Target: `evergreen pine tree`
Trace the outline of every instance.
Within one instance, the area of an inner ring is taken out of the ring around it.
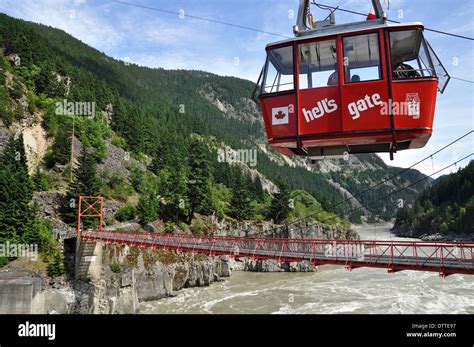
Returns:
[[[268,217],[274,220],[275,223],[278,224],[285,220],[288,216],[291,210],[289,205],[290,193],[286,184],[282,183],[279,186],[279,192],[275,194],[271,203]]]
[[[48,275],[51,277],[56,277],[61,275],[65,272],[64,259],[62,253],[58,250],[57,250],[54,255],[52,260],[48,266]]]
[[[152,222],[158,218],[158,200],[156,194],[152,193],[150,194],[146,194],[140,195],[139,201],[137,205],[136,210],[137,216],[140,224],[143,226],[151,222]]]
[[[242,175],[239,171],[235,178],[234,183],[232,189],[232,196],[229,209],[230,211],[230,215],[238,220],[251,219],[253,216],[253,209],[250,203],[250,194],[248,188]]]
[[[67,204],[64,216],[65,221],[74,226],[77,221],[77,219],[79,196],[98,196],[100,193],[102,183],[97,173],[97,163],[94,154],[84,147],[78,161],[78,165],[73,171],[74,179],[69,185],[67,195]],[[97,221],[84,218],[83,221],[85,227],[89,227],[96,226]]]
[[[56,133],[52,147],[52,154],[49,162],[48,163],[49,166],[52,166],[57,163],[65,165],[69,162],[71,153],[71,131],[66,124],[62,124],[58,129]]]
[[[19,241],[24,233],[31,228],[34,218],[30,204],[32,197],[33,187],[31,179],[28,173],[27,161],[23,143],[23,137],[19,136],[18,140],[11,137],[0,158],[0,241],[7,241],[14,242]]]
[[[194,212],[208,214],[212,212],[211,185],[211,178],[209,161],[206,155],[206,148],[204,143],[198,139],[193,139],[191,143],[189,157],[189,163],[190,169],[188,179],[188,194],[190,210],[189,211],[189,220],[192,219]]]
[[[263,201],[265,196],[262,183],[259,175],[257,175],[254,182],[254,187],[255,197],[256,197],[258,201]]]
[[[28,223],[23,232],[21,236],[21,242],[27,244],[37,244],[40,251],[47,251],[43,247],[44,243],[48,241],[52,237],[51,232],[51,225],[45,226],[45,220],[40,219],[38,212],[39,211],[38,207],[35,202],[29,209],[28,214]]]
[[[177,159],[172,167],[171,174],[169,178],[169,185],[167,189],[166,200],[166,211],[167,209],[166,217],[172,219],[177,223],[182,218],[187,215],[186,211],[187,211],[189,204],[187,197],[187,183],[186,170],[183,164]]]
[[[32,180],[35,192],[36,191],[45,191],[49,189],[49,184],[47,179],[45,175],[42,171],[39,166],[35,169],[35,171],[33,175]]]

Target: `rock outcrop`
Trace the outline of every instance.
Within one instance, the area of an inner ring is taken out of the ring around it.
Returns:
[[[150,249],[142,249],[125,246],[105,246],[103,260],[103,271],[102,276],[107,283],[107,287],[117,282],[130,284],[136,291],[138,301],[158,300],[164,297],[174,296],[175,292],[183,288],[207,286],[231,275],[231,269],[228,257],[209,257],[202,255],[179,254],[175,252]]]

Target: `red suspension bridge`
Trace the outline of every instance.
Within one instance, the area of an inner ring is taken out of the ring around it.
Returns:
[[[212,256],[225,255],[233,257],[246,257],[258,260],[274,259],[280,262],[291,262],[306,261],[315,266],[328,264],[341,265],[350,270],[361,267],[384,268],[390,273],[407,270],[438,272],[443,277],[453,274],[463,274],[474,275],[474,242],[434,242],[410,241],[354,240],[332,240],[273,238],[236,237],[218,236],[207,236],[183,234],[169,234],[142,232],[129,232],[107,231],[102,230],[102,215],[103,197],[80,197],[79,202],[78,224],[77,235],[80,240],[132,246],[146,248],[155,248],[180,252],[188,252]],[[99,225],[98,230],[81,230],[81,217],[99,217]]]

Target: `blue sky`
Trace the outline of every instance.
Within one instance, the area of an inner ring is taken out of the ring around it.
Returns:
[[[276,36],[222,25],[160,12],[129,6],[106,0],[0,0],[0,11],[15,17],[41,23],[62,29],[84,42],[113,57],[152,67],[195,69],[256,80],[264,60],[264,48],[266,44],[283,39]],[[180,1],[148,0],[128,0],[128,2],[161,9],[218,20],[290,36],[297,12],[298,0],[184,0]],[[387,154],[380,155],[390,165],[405,167],[434,152],[445,144],[474,128],[474,85],[452,79],[444,95],[438,94],[438,98],[433,137],[424,149],[403,151],[396,154],[394,161],[390,161]],[[389,19],[404,21],[421,21],[428,27],[474,38],[474,0],[390,0]],[[426,31],[425,35],[452,76],[474,80],[474,42]],[[415,167],[428,175],[437,170],[474,151],[474,134],[434,157],[433,164],[429,160]],[[370,0],[321,0],[321,3],[361,12],[369,12]],[[338,12],[335,19],[338,23],[364,20],[359,16]],[[326,16],[325,12],[314,7],[312,11],[317,19]],[[467,165],[465,160],[460,166]]]

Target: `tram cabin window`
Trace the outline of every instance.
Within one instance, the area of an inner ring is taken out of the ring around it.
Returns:
[[[262,94],[266,94],[293,90],[294,88],[293,52],[293,47],[291,46],[273,49],[268,52],[263,84]]]
[[[416,29],[412,30],[396,31],[390,33],[391,54],[392,72],[393,79],[405,79],[421,77],[434,77],[436,75],[431,58],[427,53],[427,47],[420,29]]]
[[[299,89],[306,89],[338,85],[336,46],[336,40],[328,40],[326,41],[321,41],[302,44],[299,47]]]
[[[379,48],[378,34],[376,33],[367,34],[354,36],[344,37],[343,42],[344,57],[343,62],[344,67],[345,83],[351,83],[368,81],[381,79],[381,66]]]

